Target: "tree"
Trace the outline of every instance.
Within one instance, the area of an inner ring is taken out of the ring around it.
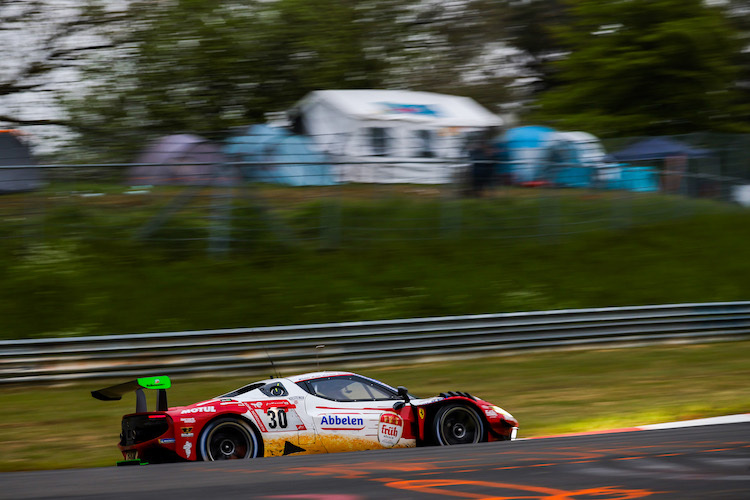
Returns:
[[[508,12],[507,26],[505,31],[509,44],[519,49],[525,55],[520,59],[524,74],[534,82],[529,85],[529,93],[534,94],[552,87],[556,84],[549,63],[559,57],[565,50],[560,41],[553,35],[553,27],[567,23],[567,13],[562,4],[562,0],[505,0],[505,6]]]
[[[700,0],[565,0],[571,23],[556,27],[556,35],[570,54],[555,64],[560,85],[544,93],[537,102],[538,107],[533,117],[550,121],[564,129],[582,129],[606,136],[675,134],[700,130],[730,130],[740,128],[744,113],[737,99],[736,85],[738,70],[736,63],[740,50],[738,33],[730,27],[721,10],[707,6]]]
[[[522,65],[518,62],[519,52],[508,43],[507,26],[510,16],[508,5],[511,0],[468,0],[460,2],[446,2],[439,0],[425,0],[413,6],[409,15],[402,18],[399,27],[404,34],[402,56],[400,63],[394,66],[389,81],[394,87],[435,91],[472,97],[491,109],[497,109],[500,104],[513,99],[515,95],[509,84],[517,78]]]
[[[106,54],[100,65],[110,68],[110,73],[80,97],[66,100],[66,107],[83,129],[97,132],[82,134],[80,143],[93,151],[102,149],[101,136],[106,135],[129,147],[143,141],[144,136],[192,131],[217,139],[233,127],[263,121],[265,113],[286,110],[309,91],[324,88],[359,88],[381,86],[393,58],[391,53],[397,46],[395,19],[406,9],[404,1],[324,0],[231,1],[177,0],[171,3],[148,7],[140,12],[141,25],[131,31],[133,42],[126,51]]]
[[[740,34],[740,42],[742,48],[739,61],[740,71],[738,86],[740,91],[743,95],[742,102],[750,102],[750,2],[747,0],[726,0],[723,4],[724,10],[728,19],[731,24]]]
[[[63,93],[78,80],[77,72],[90,54],[113,47],[115,42],[107,36],[107,28],[125,20],[124,11],[108,6],[108,2],[96,0],[63,3],[52,0],[0,0],[0,38],[5,54],[0,63],[0,127],[68,126],[69,122],[59,108],[55,107],[55,97]]]

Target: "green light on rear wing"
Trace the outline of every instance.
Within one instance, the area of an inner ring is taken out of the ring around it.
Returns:
[[[147,406],[145,396],[143,389],[157,390],[157,394],[156,411],[166,411],[168,407],[167,405],[166,390],[171,387],[171,381],[168,376],[158,376],[156,377],[145,377],[95,391],[91,392],[92,396],[97,399],[105,401],[113,401],[122,399],[122,395],[132,392],[136,392],[136,413],[147,412]]]

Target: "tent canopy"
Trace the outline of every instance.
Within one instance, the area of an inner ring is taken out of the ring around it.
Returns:
[[[336,183],[331,172],[332,168],[327,157],[316,150],[314,142],[308,137],[293,134],[284,128],[265,125],[254,125],[247,128],[245,132],[228,140],[225,150],[226,154],[252,164],[241,168],[245,177],[254,181],[299,186],[320,186],[331,185]]]
[[[191,134],[177,134],[162,137],[149,144],[136,160],[139,165],[132,167],[129,174],[131,184],[170,185],[203,185],[236,184],[239,179],[238,174],[231,168],[225,165],[226,159],[219,146],[199,136]]]
[[[552,142],[552,138],[556,131],[551,128],[543,126],[530,125],[516,127],[506,130],[498,139],[499,143],[503,143],[507,148],[533,148],[544,147]]]
[[[610,158],[616,161],[630,161],[657,160],[675,156],[700,157],[711,156],[711,151],[706,149],[696,148],[675,140],[663,137],[653,137],[635,143],[624,149],[609,155]]]
[[[502,125],[500,117],[490,112],[471,98],[437,93],[400,90],[374,89],[361,90],[320,90],[311,92],[297,106],[303,110],[321,102],[342,114],[357,120],[398,121],[430,123],[437,127],[494,127]]]

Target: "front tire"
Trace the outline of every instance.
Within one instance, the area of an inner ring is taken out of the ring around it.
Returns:
[[[206,461],[257,458],[260,448],[257,435],[249,424],[234,418],[220,418],[209,423],[201,434],[199,442],[199,449],[202,459]]]
[[[474,409],[469,406],[458,404],[444,406],[438,410],[433,421],[433,428],[435,439],[438,445],[444,446],[449,445],[466,444],[477,443],[485,440],[486,431],[483,419]]]

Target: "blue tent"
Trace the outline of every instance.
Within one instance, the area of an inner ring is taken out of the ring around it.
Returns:
[[[544,167],[548,149],[552,142],[555,130],[551,128],[542,126],[522,126],[509,129],[496,140],[495,145],[498,149],[504,152],[505,159],[502,173],[510,175],[511,181],[516,184],[522,184],[542,180],[545,176]]]
[[[550,136],[555,133],[555,130],[548,127],[531,125],[533,126],[524,126],[512,128],[508,130],[501,136],[501,140],[505,143],[507,147],[514,148],[534,148],[545,147],[550,140]]]
[[[617,161],[631,162],[632,161],[657,160],[675,156],[698,157],[711,156],[711,151],[706,149],[696,148],[672,139],[663,137],[653,137],[635,143],[624,149],[610,155],[611,159]]]
[[[284,128],[265,125],[252,125],[242,134],[229,139],[224,151],[228,156],[253,164],[242,167],[244,177],[252,181],[282,184],[293,186],[317,186],[332,185],[336,182],[332,173],[332,168],[327,157],[316,150],[313,141],[307,137],[293,134]]]

